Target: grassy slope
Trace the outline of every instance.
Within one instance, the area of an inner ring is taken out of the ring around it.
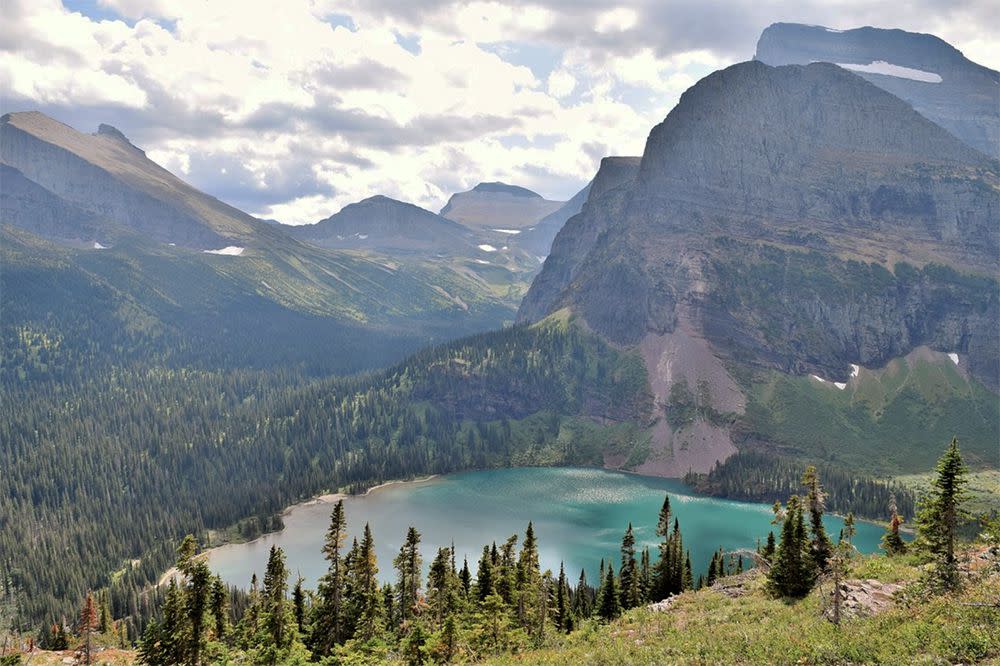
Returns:
[[[823,460],[878,475],[894,475],[931,470],[944,443],[958,435],[966,461],[974,468],[996,468],[999,464],[997,445],[1000,438],[1000,414],[996,395],[960,371],[952,362],[915,357],[893,360],[885,369],[873,370],[861,369],[858,377],[843,390],[809,377],[794,377],[773,373],[754,386],[742,426],[755,439],[769,442],[785,453],[797,457]]]
[[[821,616],[823,599],[817,591],[802,601],[790,603],[767,596],[761,577],[752,582],[750,595],[733,599],[711,589],[683,594],[667,612],[655,613],[642,609],[631,612],[608,626],[589,624],[554,647],[495,659],[492,664],[578,665],[583,664],[842,664],[851,663],[894,664],[976,662],[1000,658],[1000,632],[996,631],[1000,615],[996,609],[960,605],[969,602],[995,602],[1000,594],[1000,575],[995,574],[982,584],[972,585],[956,597],[940,597],[908,606],[901,604],[875,617],[847,620],[839,629]],[[919,570],[906,563],[874,555],[856,564],[851,576],[893,582],[916,578]]]

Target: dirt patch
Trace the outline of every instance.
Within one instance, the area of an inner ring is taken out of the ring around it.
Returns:
[[[885,611],[895,606],[895,595],[905,586],[895,583],[884,583],[874,579],[850,580],[842,581],[840,585],[841,597],[841,616],[845,618],[871,616]],[[824,614],[829,618],[833,618],[833,591],[831,590]]]

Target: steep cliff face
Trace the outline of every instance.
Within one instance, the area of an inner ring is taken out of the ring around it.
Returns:
[[[536,321],[561,307],[563,293],[570,283],[579,267],[611,223],[622,214],[639,168],[640,157],[605,157],[601,162],[599,170],[590,186],[587,200],[580,213],[570,218],[553,240],[552,247],[541,272],[534,280],[520,307],[518,317],[520,321]]]
[[[819,61],[837,63],[855,72],[874,84],[909,102],[919,112],[948,130],[969,145],[994,158],[1000,158],[1000,73],[972,62],[951,45],[932,35],[867,27],[843,31],[801,24],[777,23],[764,30],[757,45],[756,59],[771,65],[804,64]]]
[[[654,429],[649,471],[668,474],[706,467],[730,454],[755,373],[815,374],[830,381],[845,381],[854,365],[877,368],[921,345],[962,355],[973,377],[996,389],[1000,375],[997,272],[1000,225],[1000,164],[968,147],[893,96],[833,64],[774,67],[750,61],[712,74],[687,91],[665,121],[651,132],[637,175],[604,191],[596,182],[585,210],[567,223],[519,311],[521,321],[534,321],[565,307],[580,316],[591,330],[620,345],[640,347],[647,364],[660,420]],[[695,403],[702,416],[692,422],[671,420],[671,414]]]
[[[440,212],[441,216],[459,223],[473,229],[496,229],[521,230],[533,226],[543,218],[559,209],[565,202],[548,200],[528,189],[499,182],[479,183],[470,191],[453,194]]]

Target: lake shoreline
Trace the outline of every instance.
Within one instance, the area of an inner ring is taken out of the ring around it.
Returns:
[[[320,494],[288,506],[279,513],[280,517],[286,517],[298,508],[320,504],[332,504],[348,498],[366,497],[375,492],[394,486],[424,483],[438,478],[440,474],[432,474],[427,476],[408,480],[391,480],[378,484],[367,489],[362,493],[354,494],[342,492]],[[198,558],[208,559],[212,553],[222,549],[251,544],[262,539],[281,533],[284,528],[262,534],[248,541],[232,541],[218,544],[199,552]],[[170,579],[177,577],[180,573],[175,565],[162,574],[155,584],[157,588],[161,587],[169,583]]]

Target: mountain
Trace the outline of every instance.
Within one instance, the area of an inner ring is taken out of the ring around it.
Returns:
[[[836,63],[910,103],[921,114],[948,130],[969,145],[995,158],[1000,158],[1000,73],[972,62],[950,44],[932,35],[868,27],[842,31],[816,26],[777,22],[765,29],[759,38],[755,58],[769,65],[804,64],[819,61]]]
[[[479,184],[469,191],[452,195],[446,205],[440,212],[441,216],[475,229],[504,230],[498,233],[519,231],[534,225],[547,215],[559,209],[565,202],[547,200],[531,190],[498,182]]]
[[[197,190],[150,160],[119,131],[109,125],[101,125],[96,135],[84,134],[39,112],[9,113],[0,118],[0,162],[18,170],[27,178],[68,202],[112,224],[161,242],[199,249],[211,249],[231,245],[242,245],[254,239],[266,226],[252,217]],[[106,230],[112,235],[119,232],[109,225]]]
[[[552,242],[559,231],[569,219],[581,211],[589,195],[591,183],[588,183],[585,187],[559,208],[538,221],[534,226],[524,230],[513,238],[513,242],[520,248],[539,257],[547,256],[551,248]]]
[[[333,249],[297,239],[283,226],[264,223],[194,188],[153,162],[118,131],[104,124],[95,135],[85,134],[36,112],[6,114],[0,122],[0,255],[4,301],[3,333],[18,361],[4,368],[17,375],[32,376],[53,364],[36,364],[21,330],[62,340],[60,364],[70,367],[82,353],[92,363],[142,358],[181,363],[204,363],[224,367],[305,364],[314,372],[346,372],[388,363],[425,344],[497,327],[510,320],[538,262],[517,273],[500,265],[477,264],[471,257],[486,254],[472,243],[470,231],[425,211],[414,216],[405,204],[368,201],[368,208],[400,208],[422,226],[409,241],[402,216],[384,215],[379,224],[383,247]],[[438,242],[468,249],[461,260],[439,260],[431,250],[418,255],[401,251],[402,244],[420,242],[428,249]],[[330,225],[356,225],[349,211]]]
[[[367,249],[392,252],[455,253],[469,254],[476,245],[472,232],[459,224],[419,207],[383,196],[375,196],[345,207],[339,212],[315,224],[288,228],[289,232],[296,237],[325,247]]]
[[[669,475],[707,468],[745,446],[773,448],[792,455],[815,454],[817,440],[825,442],[818,455],[837,461],[837,432],[817,432],[817,424],[796,414],[778,416],[769,388],[778,378],[816,375],[833,391],[851,387],[857,368],[877,370],[924,346],[956,358],[967,378],[931,394],[907,393],[903,412],[873,402],[864,422],[870,436],[851,457],[878,460],[879,450],[905,433],[912,447],[940,446],[930,433],[951,427],[987,463],[996,441],[997,413],[973,396],[994,395],[1000,381],[1000,341],[995,323],[1000,315],[997,281],[1000,234],[1000,166],[914,111],[906,102],[831,63],[775,67],[754,60],[713,73],[688,90],[664,121],[651,131],[637,174],[608,189],[599,187],[600,172],[583,212],[566,223],[518,312],[522,323],[567,315],[610,342],[642,353],[655,399],[649,456],[633,470]],[[825,405],[831,425],[857,405]],[[903,413],[921,413],[920,424],[896,420]],[[773,425],[789,418],[799,426],[782,430]],[[618,467],[624,459],[608,458],[607,464]]]

